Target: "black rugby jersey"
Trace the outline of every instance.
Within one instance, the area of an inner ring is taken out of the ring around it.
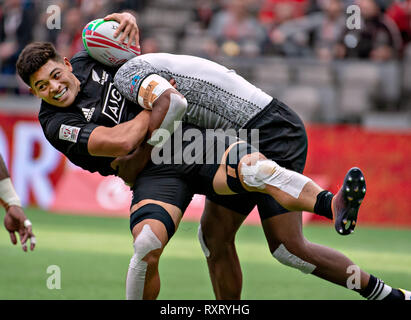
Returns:
[[[73,73],[81,83],[78,95],[71,106],[64,108],[55,107],[43,101],[40,110],[38,117],[45,136],[52,146],[64,154],[71,162],[80,167],[91,172],[98,172],[103,175],[116,174],[110,166],[110,162],[115,158],[92,156],[88,153],[87,143],[92,130],[101,125],[111,127],[132,119],[143,110],[140,106],[125,99],[114,86],[113,79],[117,69],[110,68],[101,64],[89,56],[86,51],[80,51],[70,61],[73,67]]]

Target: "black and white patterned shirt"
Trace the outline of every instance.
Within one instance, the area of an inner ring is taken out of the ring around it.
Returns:
[[[241,77],[234,71],[212,61],[197,57],[185,55],[176,55],[164,53],[152,53],[133,58],[122,66],[115,75],[114,83],[117,88],[128,100],[137,102],[138,90],[142,81],[150,74],[158,74],[168,80],[172,78],[176,79],[178,91],[185,96],[188,102],[188,108],[183,121],[203,128],[214,129],[233,129],[238,130],[246,125],[248,121],[260,112],[270,103],[273,98]]]

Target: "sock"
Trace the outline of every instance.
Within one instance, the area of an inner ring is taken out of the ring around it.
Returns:
[[[314,213],[332,220],[333,218],[332,208],[331,205],[332,199],[334,196],[330,191],[324,190],[317,195],[317,199],[314,208]]]
[[[359,293],[368,300],[384,300],[388,301],[395,300],[404,300],[404,296],[402,292],[387,285],[381,280],[377,278],[370,274],[370,279],[368,284],[366,288]]]

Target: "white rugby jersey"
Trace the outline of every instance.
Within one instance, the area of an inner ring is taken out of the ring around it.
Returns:
[[[197,57],[185,55],[176,55],[164,53],[153,53],[139,56],[130,60],[121,67],[116,74],[114,81],[116,88],[128,99],[137,103],[138,91],[142,81],[150,74],[157,74],[169,80],[173,77],[176,81],[178,91],[185,96],[188,102],[188,108],[183,121],[205,128],[215,129],[220,128],[224,129],[233,128],[237,130],[245,126],[253,117],[264,109],[271,102],[272,97],[250,83],[240,76],[236,72],[209,60]]]

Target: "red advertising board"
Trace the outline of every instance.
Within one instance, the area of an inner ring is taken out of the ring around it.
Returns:
[[[367,194],[360,211],[359,223],[384,225],[411,226],[411,144],[411,132],[394,132],[367,130],[358,126],[343,126],[309,125],[307,129],[309,140],[309,150],[305,174],[315,180],[323,187],[335,193],[341,185],[344,176],[349,167],[358,166],[364,171],[367,183]],[[17,192],[25,205],[35,205],[55,211],[83,214],[116,215],[128,216],[131,194],[127,187],[116,177],[102,177],[97,174],[92,174],[70,165],[68,161],[46,141],[36,118],[32,116],[12,116],[0,113],[0,152],[6,160]],[[204,196],[195,196],[184,218],[198,220],[201,214]],[[256,209],[247,220],[252,223],[260,222]],[[315,221],[324,219],[306,214],[305,218]]]

